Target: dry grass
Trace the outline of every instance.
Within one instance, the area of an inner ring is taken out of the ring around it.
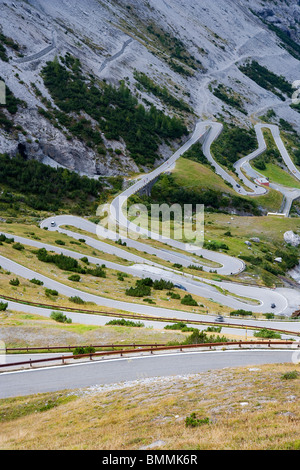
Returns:
[[[61,270],[51,263],[45,263],[38,260],[36,255],[31,252],[35,250],[27,246],[25,250],[19,251],[13,249],[11,245],[4,244],[0,249],[0,254],[15,262],[49,278],[62,283],[77,290],[99,296],[120,301],[144,305],[143,299],[126,296],[125,291],[130,287],[134,287],[138,278],[129,275],[122,281],[118,280],[118,272],[111,269],[106,269],[107,278],[100,278],[89,275],[81,275],[81,282],[73,282],[68,279],[72,273]],[[27,280],[23,280],[18,276],[20,283],[20,287],[13,287],[9,285],[9,281],[17,276],[12,273],[8,276],[5,271],[1,269],[0,274],[0,293],[19,299],[29,300],[44,303],[56,303],[59,305],[68,305],[62,303],[63,297],[61,294],[58,298],[44,299],[45,291],[44,287],[36,287]],[[222,313],[229,313],[230,309],[208,299],[198,296],[193,295],[194,299],[203,307],[192,307],[181,304],[180,300],[173,300],[170,296],[166,295],[168,291],[156,291],[153,289],[150,297],[154,303],[153,306],[186,312],[204,313],[209,312],[213,314]],[[182,298],[185,295],[182,290],[175,288],[173,293],[179,293]],[[74,307],[75,305],[70,302],[68,306]],[[98,306],[98,310],[103,308]]]
[[[179,331],[165,330],[154,328],[143,328],[116,326],[105,326],[85,325],[73,323],[71,324],[64,324],[58,323],[51,319],[29,314],[9,311],[4,313],[0,313],[0,339],[5,342],[6,346],[11,348],[18,347],[41,347],[54,346],[81,345],[122,344],[156,344],[154,343],[164,344],[172,341],[184,341],[187,335]]]
[[[63,449],[127,450],[141,449],[161,440],[158,448],[168,450],[259,450],[300,449],[299,378],[292,380],[282,380],[282,374],[300,367],[290,364],[241,369],[224,369],[220,371],[212,371],[193,376],[152,379],[115,387],[95,387],[85,390],[33,396],[0,401],[0,446],[1,450],[12,449]],[[209,417],[210,423],[196,428],[185,427],[185,418],[194,412],[199,418]]]

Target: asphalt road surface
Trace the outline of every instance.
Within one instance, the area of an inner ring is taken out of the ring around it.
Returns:
[[[65,390],[71,390],[93,386],[113,384],[123,382],[134,381],[140,379],[195,374],[212,370],[234,367],[258,366],[264,364],[292,363],[292,351],[266,350],[252,350],[237,351],[197,352],[171,353],[140,357],[132,357],[117,359],[110,359],[75,365],[56,366],[43,369],[37,369],[5,373],[0,373],[0,399],[5,398]]]

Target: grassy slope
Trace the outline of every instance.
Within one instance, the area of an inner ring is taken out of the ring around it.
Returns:
[[[107,278],[98,278],[88,275],[82,275],[80,284],[67,279],[73,273],[63,271],[48,263],[39,262],[33,252],[34,248],[28,246],[21,252],[13,249],[11,245],[4,243],[0,248],[0,254],[48,277],[80,290],[104,297],[118,300],[146,305],[142,299],[125,296],[125,289],[135,285],[137,278],[130,276],[122,281],[118,280],[116,271],[107,269]],[[37,286],[24,279],[20,279],[20,286],[16,287],[9,285],[9,281],[16,277],[13,273],[7,274],[4,270],[0,270],[0,293],[14,298],[62,306],[75,307],[77,306],[60,293],[59,297],[47,297],[43,286]],[[73,240],[66,235],[42,230],[34,226],[13,224],[0,224],[0,233],[4,232],[25,237],[32,238],[29,234],[33,233],[43,242],[55,245],[55,240],[60,239],[66,243],[65,248],[81,252],[84,256],[91,255],[123,264],[131,264],[111,255],[104,255],[100,252],[82,243],[80,246],[70,244]],[[203,314],[208,311],[213,314],[222,312],[228,313],[229,309],[207,299],[197,296],[193,296],[202,307],[198,308],[182,305],[179,300],[174,300],[166,295],[167,291],[156,291],[152,289],[151,299],[155,302],[154,306],[184,311],[196,311]],[[113,310],[90,304],[81,306],[92,310],[109,311]],[[183,292],[178,289],[173,289],[183,297]],[[199,274],[189,270],[185,270],[194,274]],[[34,261],[34,269],[32,267]]]
[[[238,195],[232,188],[225,184],[224,180],[213,172],[209,167],[196,162],[182,158],[177,161],[176,167],[173,174],[180,184],[187,188],[192,189],[196,192],[201,190],[202,188],[223,191],[232,195]],[[269,211],[276,211],[281,207],[282,199],[282,195],[276,191],[270,189],[269,193],[265,196],[261,196],[254,199],[255,200]],[[248,200],[253,200],[253,198],[250,196],[244,198]]]
[[[277,183],[283,186],[300,189],[300,182],[295,178],[291,175],[282,169],[277,165],[273,163],[266,163],[266,170],[258,170],[258,172],[269,178],[272,183]]]
[[[272,161],[266,162],[266,169],[262,170],[254,168],[260,173],[270,179],[271,183],[277,183],[287,187],[300,188],[300,184],[299,180],[295,178],[292,174],[288,172],[283,170],[279,165],[279,163],[284,164],[284,161],[279,154],[278,160],[274,157],[278,152],[278,150],[272,135],[271,131],[268,129],[264,129],[263,134],[269,151],[274,152]],[[281,132],[281,136],[283,140],[293,161],[294,158],[293,151],[295,147],[293,143],[293,136],[285,132]],[[264,159],[264,154],[256,159],[258,160]],[[254,160],[251,164],[254,166]]]
[[[28,397],[5,400],[0,400],[0,418],[1,422],[0,441],[0,449],[16,449],[131,450],[140,449],[162,440],[159,448],[167,450],[283,450],[300,448],[299,421],[299,408],[296,398],[298,394],[300,379],[283,380],[282,375],[300,368],[292,363],[254,368],[228,369],[220,371],[211,371],[186,378],[177,377],[156,379],[134,383],[130,386],[106,390],[101,388],[96,392],[80,390],[72,393],[66,392],[44,394]],[[210,422],[197,428],[186,428],[185,418],[195,412],[198,418],[209,418]]]
[[[24,347],[67,346],[85,345],[118,344],[153,344],[157,343],[164,344],[170,341],[184,341],[187,334],[179,331],[165,330],[161,330],[154,328],[141,328],[118,326],[105,326],[85,325],[77,323],[67,324],[61,324],[49,318],[27,313],[7,311],[0,313],[1,329],[1,339],[5,342],[6,346],[11,348]]]

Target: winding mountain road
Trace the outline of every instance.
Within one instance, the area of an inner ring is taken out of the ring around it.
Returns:
[[[107,230],[84,219],[72,216],[59,216],[42,221],[41,227],[67,234],[75,239],[85,238],[86,244],[100,251],[123,258],[134,264],[130,266],[109,262],[95,256],[88,256],[89,261],[94,264],[105,264],[109,269],[113,269],[139,277],[163,278],[179,284],[192,294],[209,298],[235,309],[242,308],[256,312],[269,312],[272,303],[276,304],[275,313],[290,314],[300,306],[300,291],[293,289],[269,289],[224,282],[210,281],[199,276],[184,275],[173,268],[167,268],[142,256],[131,253],[126,249],[110,242],[121,240],[142,253],[155,254],[157,258],[188,266],[191,262],[201,264],[201,255],[209,260],[220,264],[216,271],[225,274],[243,272],[244,266],[242,261],[223,254],[205,250],[201,247],[183,243],[160,236],[156,233],[142,229],[142,234],[167,245],[168,249],[152,247],[146,243],[125,237],[116,231]],[[182,375],[227,367],[292,362],[292,350],[251,350],[244,351],[227,351],[157,354],[153,356],[103,360],[89,363],[20,371],[6,372],[0,373],[0,398],[2,398],[99,385],[104,385],[141,378]],[[41,280],[46,287],[58,290],[62,294],[68,296],[79,295],[84,301],[90,301],[102,306],[134,313],[141,313],[156,317],[162,317],[171,319],[184,317],[191,322],[203,318],[209,321],[210,317],[134,303],[114,300],[85,292],[43,275],[1,255],[0,264],[3,268],[27,279],[35,278]],[[109,208],[110,216],[120,230],[124,228],[130,232],[141,235],[141,228],[127,220],[123,209],[128,198],[164,172],[169,171],[180,156],[200,139],[204,139],[203,148],[208,159],[213,159],[210,152],[211,143],[220,135],[222,128],[220,124],[211,121],[198,123],[192,136],[170,159],[153,172],[141,178],[113,201]],[[82,253],[28,239],[24,237],[15,236],[15,241],[30,246],[64,254],[80,260]],[[49,312],[41,307],[31,307],[9,301],[9,308],[49,316]],[[261,128],[256,127],[259,144],[258,150],[236,164],[239,169],[265,150],[264,143],[261,139]],[[92,323],[103,324],[104,318],[97,315],[67,314],[80,322],[88,324]],[[245,194],[260,195],[265,188],[253,187],[252,182],[244,181],[252,193],[243,190]],[[300,332],[300,323],[280,322],[280,326],[296,332]],[[279,149],[288,161],[289,156],[282,147],[275,129],[271,129]],[[90,237],[63,227],[67,225],[92,233]],[[243,324],[252,326],[262,324],[257,320],[244,320]],[[227,181],[230,176],[214,162],[222,177]],[[250,305],[246,300],[235,296],[250,298],[258,301],[258,305]],[[95,234],[104,240],[95,239]],[[239,320],[231,320],[239,325]]]
[[[90,262],[97,264],[104,264],[109,268],[130,274],[137,277],[150,277],[155,280],[162,278],[170,280],[175,284],[180,285],[189,293],[213,300],[234,309],[243,309],[258,312],[267,313],[271,311],[271,305],[275,304],[274,313],[288,315],[298,308],[300,301],[300,291],[293,289],[270,289],[243,285],[236,283],[212,281],[201,277],[184,274],[171,267],[167,268],[156,262],[151,262],[141,256],[135,255],[115,244],[110,244],[92,237],[84,237],[87,244],[101,251],[115,255],[132,262],[133,266],[127,266],[117,263],[108,262],[100,258],[89,257]],[[167,161],[151,173],[143,177],[114,199],[109,208],[111,216],[119,227],[126,228],[130,232],[148,237],[181,251],[181,253],[168,249],[154,248],[147,244],[127,237],[121,237],[122,241],[126,241],[128,247],[132,247],[142,253],[155,254],[157,258],[188,266],[192,262],[201,265],[201,256],[211,261],[217,262],[221,267],[215,270],[221,274],[235,274],[244,270],[245,264],[239,259],[233,258],[222,253],[208,251],[197,246],[162,237],[158,234],[141,228],[127,220],[123,208],[129,197],[134,194],[162,173],[168,171],[180,157],[195,143],[200,139],[204,139],[204,147],[208,152],[212,142],[221,133],[221,124],[210,121],[198,123],[190,139]],[[35,277],[43,281],[46,286],[57,290],[62,294],[69,296],[80,295],[84,300],[94,302],[98,305],[106,306],[122,310],[156,315],[158,310],[154,307],[113,300],[87,293],[40,275],[33,270],[25,267],[2,256],[0,262],[2,266],[20,276],[30,279]],[[41,227],[50,230],[59,231],[77,239],[84,235],[60,227],[64,225],[70,225],[110,240],[116,240],[120,239],[120,234],[80,218],[72,216],[59,216],[42,221]],[[33,246],[41,247],[79,259],[83,256],[76,252],[40,243],[20,237],[15,237],[16,241]],[[263,152],[263,142],[260,140],[258,152]],[[191,254],[197,258],[190,258]],[[206,265],[204,269],[209,270]]]

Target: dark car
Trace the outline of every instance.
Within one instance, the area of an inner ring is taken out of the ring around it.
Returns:
[[[276,306],[273,302],[273,304],[271,304],[271,308],[273,309],[277,307]]]
[[[177,288],[181,289],[185,291],[187,291],[187,289],[183,286],[179,284],[175,284],[174,287]]]

